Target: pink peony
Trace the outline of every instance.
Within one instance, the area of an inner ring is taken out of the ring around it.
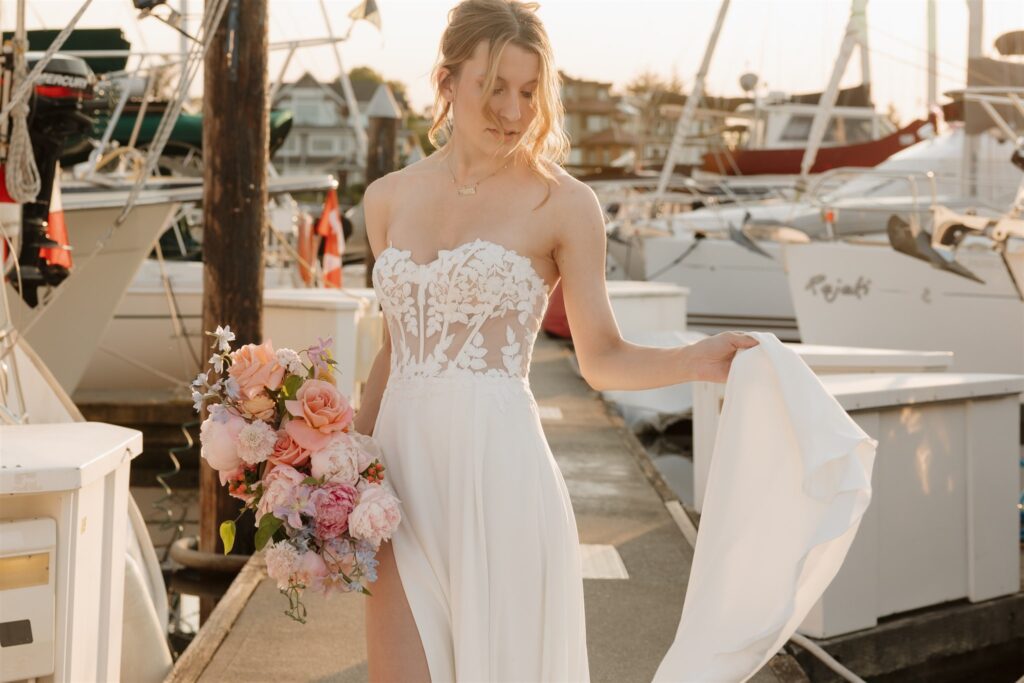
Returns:
[[[304,382],[297,392],[294,400],[285,401],[286,410],[297,419],[289,421],[285,428],[300,445],[310,450],[315,450],[324,447],[332,433],[346,430],[353,420],[354,410],[345,397],[328,381],[309,379]]]
[[[353,537],[370,541],[377,549],[381,541],[389,539],[397,528],[401,520],[399,501],[387,488],[379,484],[368,484],[360,487],[360,494],[357,505],[349,515],[349,532]]]
[[[341,536],[348,528],[348,518],[354,507],[356,499],[359,495],[355,488],[347,484],[341,484],[329,483],[315,490],[311,495],[315,507],[316,533],[321,539],[332,539]]]
[[[201,455],[209,464],[212,468],[218,471],[233,471],[241,467],[243,463],[238,454],[238,435],[247,423],[243,418],[233,413],[221,404],[210,405],[209,416],[203,422],[200,429]]]
[[[280,464],[289,465],[295,468],[305,465],[310,460],[310,452],[306,449],[301,447],[290,435],[286,430],[279,430],[273,452],[269,459],[276,464]]]
[[[232,363],[228,370],[230,377],[236,380],[243,399],[252,399],[268,390],[276,390],[280,388],[285,374],[285,368],[281,366],[269,339],[261,345],[249,344],[243,346],[230,354]]]
[[[328,572],[326,564],[320,554],[314,551],[308,551],[299,555],[296,568],[295,575],[296,580],[308,588],[319,590]]]
[[[240,401],[241,408],[255,419],[268,422],[272,421],[276,415],[276,402],[265,391],[253,397]]]
[[[293,529],[302,528],[301,514],[313,515],[314,511],[312,503],[309,499],[310,488],[302,483],[306,476],[288,465],[279,465],[263,478],[264,491],[257,509],[256,517],[257,521],[265,514],[270,513],[286,521]]]
[[[330,482],[356,485],[359,479],[361,450],[349,434],[339,433],[331,437],[325,446],[312,452],[310,461],[312,476],[325,479]]]

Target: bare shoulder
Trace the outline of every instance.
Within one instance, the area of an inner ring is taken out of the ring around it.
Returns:
[[[576,178],[557,165],[551,164],[549,168],[556,179],[558,185],[553,185],[550,199],[551,209],[556,222],[559,249],[567,244],[581,239],[587,241],[604,240],[604,216],[599,200],[591,187]]]

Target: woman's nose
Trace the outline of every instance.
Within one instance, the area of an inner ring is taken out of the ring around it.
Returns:
[[[519,103],[514,95],[506,100],[501,109],[501,114],[502,118],[511,122],[518,121],[521,115]]]

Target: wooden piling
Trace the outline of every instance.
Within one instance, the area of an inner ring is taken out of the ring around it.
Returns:
[[[203,132],[204,188],[203,214],[204,285],[203,330],[212,332],[219,325],[229,325],[237,337],[232,346],[261,342],[263,289],[263,248],[266,220],[269,123],[267,97],[268,25],[268,0],[233,0],[215,33],[204,63]],[[200,551],[223,552],[218,529],[222,521],[235,518],[242,505],[220,483],[217,473],[204,462],[200,463]],[[254,551],[254,531],[251,516],[240,519],[233,552],[246,555]],[[201,611],[208,614],[212,604]]]

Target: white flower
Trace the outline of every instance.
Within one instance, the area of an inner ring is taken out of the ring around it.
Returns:
[[[214,333],[207,333],[217,338],[215,343],[221,352],[226,352],[230,350],[230,342],[236,338],[234,333],[230,331],[230,326],[218,326]]]
[[[266,545],[264,550],[268,576],[277,581],[278,588],[282,590],[287,589],[292,578],[298,567],[299,555],[296,549],[287,541],[282,541]]]
[[[307,374],[307,369],[302,362],[298,353],[292,349],[286,348],[281,348],[276,351],[276,356],[278,364],[285,368],[289,374],[305,377]]]
[[[238,456],[249,465],[256,465],[265,461],[273,451],[277,438],[277,434],[272,427],[262,421],[256,421],[246,425],[238,434]]]
[[[240,388],[237,380],[233,377],[229,377],[225,383],[225,389],[229,398],[236,399],[236,400],[240,398]]]
[[[354,485],[360,480],[360,447],[351,437],[345,434],[339,433],[334,435],[324,447],[311,454],[311,468],[312,476],[319,478],[325,476],[327,481],[342,484]]]
[[[194,403],[194,409],[198,412],[202,410],[203,403],[205,398],[204,394],[197,391],[192,391],[192,399]]]
[[[206,386],[208,379],[207,372],[203,371],[198,374],[196,378],[192,381],[191,386],[196,389]]]
[[[220,354],[213,354],[209,360],[208,363],[212,365],[215,371],[219,374],[223,373],[224,361],[224,357]]]

